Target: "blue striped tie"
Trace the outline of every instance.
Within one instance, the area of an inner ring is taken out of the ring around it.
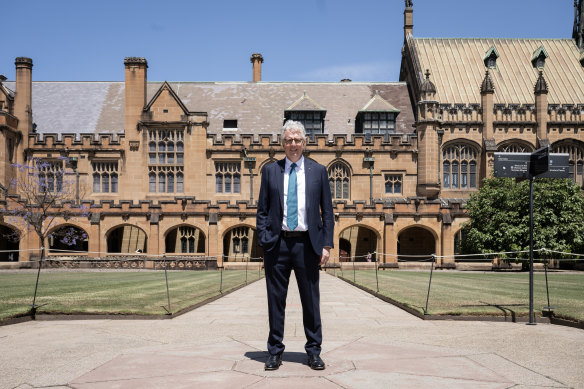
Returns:
[[[298,210],[297,187],[297,177],[295,169],[297,165],[292,162],[289,177],[288,187],[287,202],[287,224],[288,228],[292,231],[297,227],[298,223]]]

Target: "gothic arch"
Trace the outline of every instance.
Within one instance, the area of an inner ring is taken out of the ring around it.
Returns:
[[[353,257],[355,261],[367,261],[367,253],[371,253],[371,260],[375,262],[376,254],[381,243],[381,235],[372,227],[361,224],[354,224],[342,230],[338,235],[339,261],[351,261]]]
[[[578,184],[580,187],[584,188],[584,143],[580,141],[572,139],[566,139],[554,143],[551,148],[553,153],[564,153],[569,155],[570,170],[570,174],[574,182]]]
[[[335,200],[348,200],[351,196],[351,182],[352,172],[350,164],[341,159],[334,159],[327,167],[327,171],[332,199]]]
[[[256,227],[251,225],[242,223],[232,227],[225,231],[223,235],[223,260],[226,262],[251,261],[260,261],[263,256],[263,249],[257,245],[257,231]]]
[[[478,187],[478,178],[480,155],[481,148],[474,142],[458,139],[446,143],[442,148],[442,185],[443,189],[461,189],[459,190],[473,189]]]
[[[415,225],[411,226],[408,226],[400,230],[398,234],[397,246],[398,260],[421,260],[426,258],[430,258],[432,254],[436,254],[436,247],[439,237],[437,233],[432,229],[422,225]]]
[[[188,224],[180,224],[168,229],[164,234],[165,248],[165,252],[169,254],[204,254],[206,251],[206,236],[201,228]]]
[[[63,223],[65,224],[60,224],[52,228],[47,235],[47,246],[49,249],[49,253],[56,254],[67,252],[87,252],[89,243],[89,235],[85,229],[72,223]]]
[[[0,223],[0,262],[8,261],[13,262],[19,260],[20,236],[21,233],[19,229],[12,225],[5,223]]]
[[[129,224],[121,224],[113,227],[106,232],[107,253],[147,253],[147,240],[148,238],[146,232],[141,228],[135,225]]]
[[[511,139],[500,142],[497,146],[497,152],[522,152],[529,153],[535,150],[534,146],[530,143],[526,141],[518,139]]]

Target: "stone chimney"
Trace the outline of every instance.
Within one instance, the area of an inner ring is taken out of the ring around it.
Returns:
[[[28,144],[28,133],[32,131],[32,71],[33,63],[32,59],[25,57],[18,57],[15,59],[16,73],[16,80],[14,102],[14,114],[18,119],[18,130],[23,134],[24,144]]]
[[[406,6],[404,13],[404,40],[405,40],[408,34],[413,34],[413,1],[411,0],[405,0],[405,8]]]
[[[251,56],[250,60],[253,65],[253,82],[260,82],[261,80],[261,65],[264,60],[263,59],[262,55],[259,53],[255,53]]]
[[[136,130],[138,121],[140,120],[143,109],[146,105],[147,92],[146,88],[147,84],[147,70],[148,66],[145,58],[137,57],[126,57],[124,61],[125,69],[125,135],[127,140],[138,140],[138,134]]]

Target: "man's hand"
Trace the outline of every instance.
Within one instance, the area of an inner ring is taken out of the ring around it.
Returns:
[[[323,246],[321,258],[320,259],[319,266],[322,266],[326,264],[330,257],[330,249]]]

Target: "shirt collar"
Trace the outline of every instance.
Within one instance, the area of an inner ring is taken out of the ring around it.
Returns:
[[[299,171],[303,169],[304,163],[304,158],[302,155],[301,157],[296,163],[297,167]],[[292,163],[286,156],[285,161],[285,171],[288,172],[289,172]]]

